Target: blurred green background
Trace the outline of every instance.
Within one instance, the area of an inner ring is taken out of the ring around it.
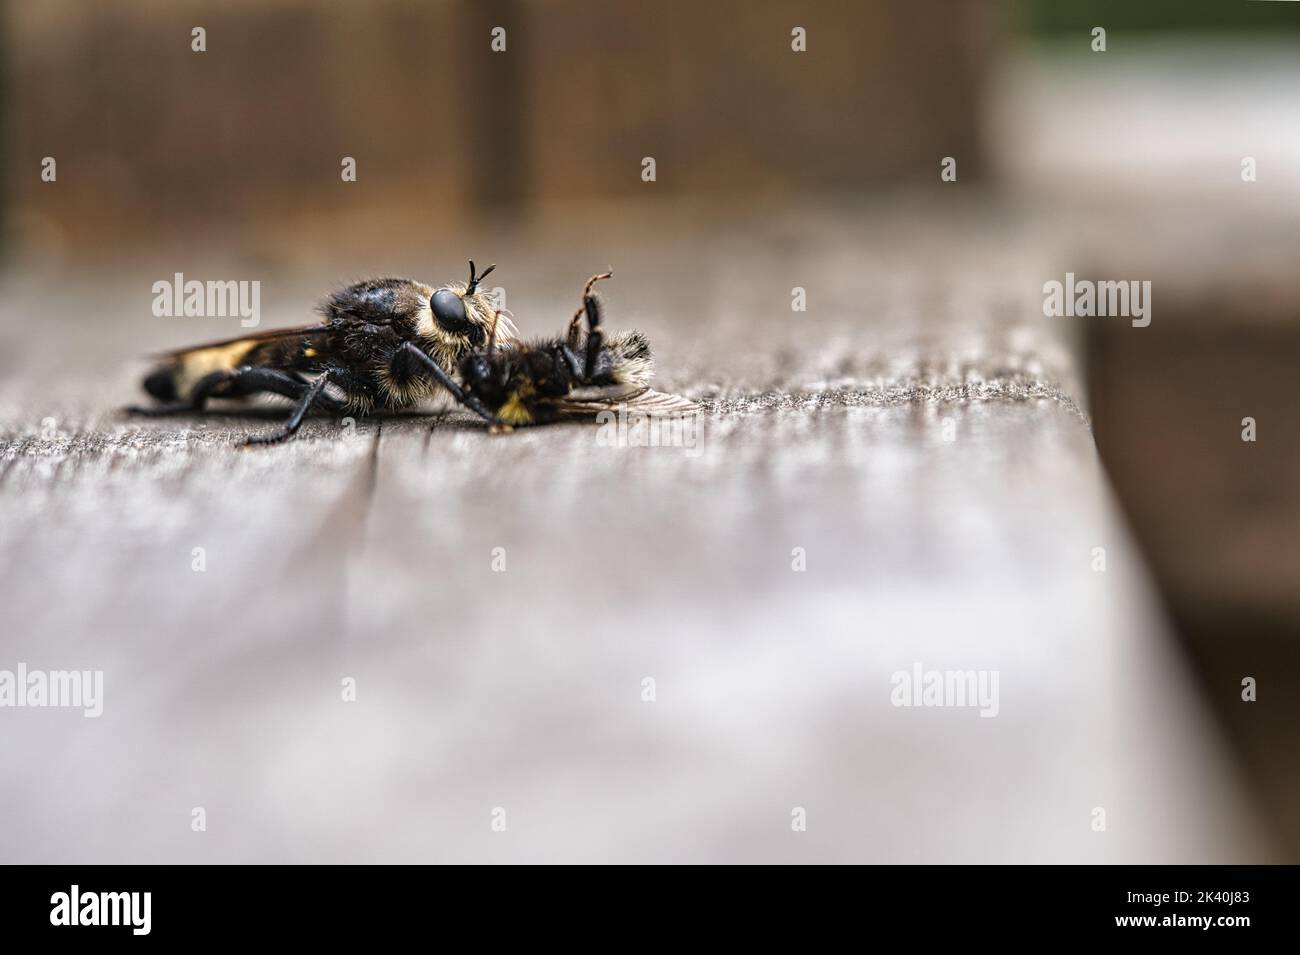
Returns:
[[[1300,30],[1300,5],[1282,0],[1020,0],[1020,26],[1029,33],[1042,35],[1061,34],[1102,25],[1109,31],[1151,31],[1156,32],[1194,30],[1257,32],[1263,30]]]

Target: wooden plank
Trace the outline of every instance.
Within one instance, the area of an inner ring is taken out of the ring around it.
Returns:
[[[766,218],[719,216],[688,238],[605,209],[594,227],[560,223],[506,244],[511,306],[528,332],[562,323],[590,261],[620,266],[609,292],[610,327],[643,326],[660,351],[663,384],[705,402],[702,441],[694,447],[611,447],[593,426],[560,426],[493,437],[462,416],[384,418],[347,429],[313,418],[297,443],[250,454],[233,444],[265,418],[131,423],[108,410],[132,396],[132,375],[102,359],[187,330],[139,315],[149,264],[93,286],[101,323],[65,318],[92,290],[78,282],[10,298],[0,324],[20,360],[0,387],[0,561],[6,583],[6,663],[105,670],[106,712],[96,721],[68,711],[7,710],[0,762],[38,770],[0,775],[0,857],[8,861],[460,860],[1229,861],[1267,857],[1147,598],[1143,576],[1100,479],[1069,351],[1036,315],[1035,251],[990,242],[980,217],[918,225],[913,216],[842,208]],[[999,672],[999,714],[892,706],[892,675],[914,667]],[[267,323],[283,322],[319,277],[277,284]],[[53,317],[34,337],[20,333],[37,302]],[[791,312],[793,285],[807,287],[809,311]],[[190,831],[192,807],[208,810],[208,832]],[[808,810],[808,832],[791,832],[793,808]],[[191,570],[193,547],[206,547],[207,571]],[[1107,548],[1107,572],[1091,569],[1095,546]],[[1095,806],[1108,811],[1106,833],[1091,830]],[[342,702],[342,679],[356,679],[357,702]],[[507,832],[490,829],[494,808],[506,809]]]

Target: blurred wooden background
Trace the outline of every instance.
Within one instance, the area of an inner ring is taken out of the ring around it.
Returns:
[[[8,86],[12,117],[10,194],[20,243],[53,239],[92,253],[96,241],[153,243],[280,216],[382,209],[396,225],[446,230],[495,207],[516,214],[565,198],[707,195],[765,195],[936,177],[940,156],[960,156],[962,176],[975,177],[979,166],[980,95],[994,22],[980,0],[948,0],[941,11],[906,0],[840,0],[795,4],[771,0],[665,1],[630,16],[619,5],[589,0],[460,0],[315,3],[302,0],[213,4],[144,0],[88,7],[73,0],[49,0],[10,8]],[[358,182],[342,187],[339,164],[346,155],[358,160]],[[58,188],[38,180],[44,156],[58,159]],[[791,51],[791,30],[804,27],[812,56]],[[208,52],[191,51],[191,28],[204,27]],[[658,163],[653,187],[641,181],[643,157]],[[504,54],[490,48],[496,25],[506,29]]]

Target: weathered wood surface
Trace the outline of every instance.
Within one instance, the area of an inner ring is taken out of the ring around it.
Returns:
[[[1147,598],[1147,588],[1099,472],[1068,345],[1041,318],[1037,290],[1057,248],[950,209],[930,228],[883,209],[806,210],[779,217],[749,212],[687,239],[688,213],[634,230],[609,213],[580,234],[535,227],[493,239],[510,305],[526,332],[550,330],[571,314],[578,285],[593,268],[616,265],[608,296],[610,326],[642,326],[659,348],[663,385],[705,402],[700,449],[604,447],[591,426],[561,426],[492,437],[463,416],[363,419],[350,429],[313,417],[294,444],[241,454],[238,439],[270,422],[255,415],[135,422],[112,411],[135,397],[132,354],[210,334],[214,325],[149,317],[149,283],[176,270],[167,255],[112,276],[15,276],[0,328],[0,562],[4,583],[3,666],[104,669],[106,703],[98,721],[54,709],[0,711],[0,860],[57,862],[483,860],[1231,861],[1264,858],[1230,771]],[[927,668],[1000,671],[1000,713],[892,707],[890,675],[920,662]],[[301,320],[301,305],[356,269],[428,271],[411,255],[399,262],[311,260],[267,274],[266,325]],[[488,243],[480,234],[437,253],[450,269]],[[790,312],[791,287],[808,289],[808,313]],[[807,808],[808,832],[791,832],[792,808]],[[342,678],[356,678],[358,702],[341,702]],[[207,809],[207,832],[190,831],[194,806]],[[490,830],[493,808],[506,808],[508,831]],[[1107,547],[1107,572],[1090,567],[1095,546]],[[1107,832],[1091,831],[1096,806],[1107,810]],[[643,678],[656,680],[657,702],[642,702]],[[806,550],[807,571],[792,571],[792,549]],[[206,572],[191,570],[195,547],[205,548]],[[493,548],[505,548],[505,572],[493,572]]]

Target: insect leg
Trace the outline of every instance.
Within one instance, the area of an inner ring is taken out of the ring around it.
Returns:
[[[570,348],[576,350],[579,346],[580,325],[584,315],[588,315],[587,302],[592,296],[592,291],[596,282],[612,277],[612,270],[597,274],[589,279],[585,286],[582,294],[583,306],[576,311],[568,327],[565,342]]]
[[[586,313],[588,325],[583,381],[589,381],[595,372],[596,364],[603,342],[603,334],[600,328],[601,312],[601,306],[599,301],[593,294],[584,296],[584,306]]]
[[[148,416],[161,416],[199,412],[203,411],[207,400],[217,387],[231,380],[233,373],[225,370],[212,372],[199,379],[191,389],[188,397],[182,400],[164,403],[154,406],[131,406],[125,409],[126,413]]]
[[[580,324],[586,310],[580,306],[569,324],[567,332],[565,342],[568,347],[575,350],[579,347],[580,329]]]
[[[583,291],[583,310],[587,318],[588,330],[583,380],[590,380],[596,369],[596,364],[603,341],[603,333],[600,329],[601,315],[601,304],[593,289],[597,282],[612,276],[612,270],[593,276],[586,284]]]
[[[205,410],[206,403],[219,386],[230,384],[235,390],[220,397],[238,397],[260,391],[267,391],[297,400],[312,383],[288,373],[270,368],[247,367],[234,370],[222,370],[209,373],[194,384],[187,399],[150,406],[132,406],[125,409],[128,413],[146,416],[161,416],[201,412]],[[314,403],[330,413],[340,413],[346,409],[346,403],[321,392]]]
[[[573,349],[577,346],[571,346],[566,343],[561,345],[560,352],[561,356],[573,378],[579,380],[583,379],[583,366],[580,359]]]
[[[432,357],[409,342],[404,342],[398,349],[399,353],[404,353],[419,362],[427,373],[450,393],[455,400],[487,421],[493,424],[502,424],[496,415],[486,408],[478,398],[465,392]]]
[[[278,443],[291,437],[299,428],[308,410],[322,395],[323,390],[331,374],[327,369],[305,388],[299,385],[300,400],[283,426],[270,434],[250,437],[243,442],[243,447]],[[277,393],[281,387],[287,388],[284,381],[275,380],[274,387],[264,387]],[[268,369],[247,369],[246,372],[266,371]],[[293,379],[286,375],[284,380],[293,383]]]
[[[233,372],[232,381],[242,393],[265,391],[298,400],[316,383],[320,383],[314,402],[315,406],[331,413],[338,414],[346,410],[346,403],[327,394],[322,390],[324,386],[324,376],[312,382],[293,374],[275,369],[259,367],[246,367]]]

